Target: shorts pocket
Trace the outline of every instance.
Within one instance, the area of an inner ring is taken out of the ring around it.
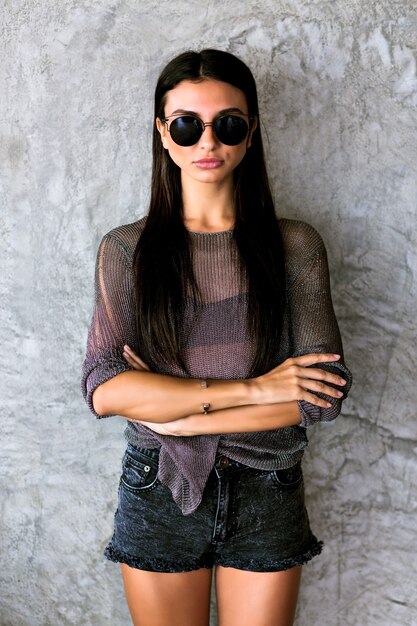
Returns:
[[[290,468],[273,470],[271,473],[271,477],[274,483],[276,483],[281,488],[290,491],[297,488],[301,484],[303,480],[303,474],[301,465],[300,461]]]
[[[157,478],[157,468],[150,460],[147,464],[146,459],[140,460],[130,455],[128,449],[123,457],[122,466],[122,474],[120,480],[121,484],[128,490],[136,493],[137,492],[151,489],[159,482]]]

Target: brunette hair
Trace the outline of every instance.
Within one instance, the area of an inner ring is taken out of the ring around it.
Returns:
[[[160,135],[154,123],[153,138],[153,161],[150,205],[145,227],[136,247],[134,261],[136,291],[138,345],[141,356],[154,370],[158,371],[158,363],[174,363],[185,370],[184,357],[183,315],[186,295],[191,295],[196,312],[199,305],[198,288],[194,279],[188,230],[184,227],[181,189],[180,170],[163,147]],[[259,123],[253,134],[251,146],[234,172],[234,182],[236,221],[233,234],[248,281],[248,326],[255,345],[251,376],[260,374],[275,365],[282,328],[285,300],[285,270],[283,245],[269,185]],[[245,93],[249,116],[259,117],[256,83],[250,70],[238,57],[223,51],[207,49],[200,52],[188,51],[171,60],[161,73],[155,89],[155,118],[163,118],[167,92],[184,80],[197,82],[207,79],[213,79],[231,84]]]

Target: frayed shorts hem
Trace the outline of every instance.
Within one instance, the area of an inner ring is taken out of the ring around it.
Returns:
[[[111,561],[120,563],[124,563],[131,567],[142,570],[164,573],[176,573],[193,571],[203,568],[213,568],[213,560],[211,556],[198,558],[198,559],[177,560],[174,562],[158,558],[150,559],[143,559],[126,553],[116,549],[110,544],[104,551],[104,556]]]
[[[300,555],[282,560],[272,560],[268,561],[255,559],[245,560],[241,560],[233,558],[224,558],[214,555],[207,555],[197,559],[169,561],[157,558],[153,559],[143,559],[133,556],[121,551],[114,549],[111,544],[105,549],[104,556],[111,561],[119,563],[124,563],[131,567],[146,571],[165,573],[176,573],[193,571],[204,568],[210,569],[215,566],[219,566],[260,573],[282,571],[295,567],[303,565],[322,552],[323,542],[319,541],[315,541],[308,551]]]
[[[310,561],[312,558],[321,554],[323,546],[323,542],[317,540],[308,551],[300,555],[293,557],[280,560],[269,560],[271,561],[252,559],[243,561],[238,559],[231,558],[227,559],[220,557],[216,559],[214,564],[223,567],[229,567],[242,570],[261,573],[283,571],[299,566],[303,565]]]

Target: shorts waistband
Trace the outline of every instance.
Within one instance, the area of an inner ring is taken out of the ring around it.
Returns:
[[[232,459],[223,454],[221,455],[217,455],[215,461],[215,468],[220,470],[239,469],[249,469],[249,466],[246,465]]]

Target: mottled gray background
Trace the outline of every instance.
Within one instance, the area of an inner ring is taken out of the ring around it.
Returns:
[[[311,523],[326,545],[323,555],[306,567],[296,626],[409,626],[417,624],[416,505],[417,466],[416,307],[417,262],[416,245],[417,9],[414,0],[290,0],[261,0],[254,2],[91,0],[12,0],[1,3],[0,125],[1,347],[1,591],[1,626],[121,626],[129,623],[118,566],[106,561],[101,553],[111,534],[121,456],[124,446],[122,417],[96,422],[84,404],[79,391],[79,374],[92,307],[93,267],[100,236],[116,225],[137,219],[146,211],[149,185],[152,94],[157,75],[167,59],[189,47],[219,47],[240,55],[253,69],[259,85],[263,127],[268,136],[267,156],[279,213],[307,220],[320,231],[328,247],[335,305],[356,385],[337,422],[312,428],[305,466]]]

